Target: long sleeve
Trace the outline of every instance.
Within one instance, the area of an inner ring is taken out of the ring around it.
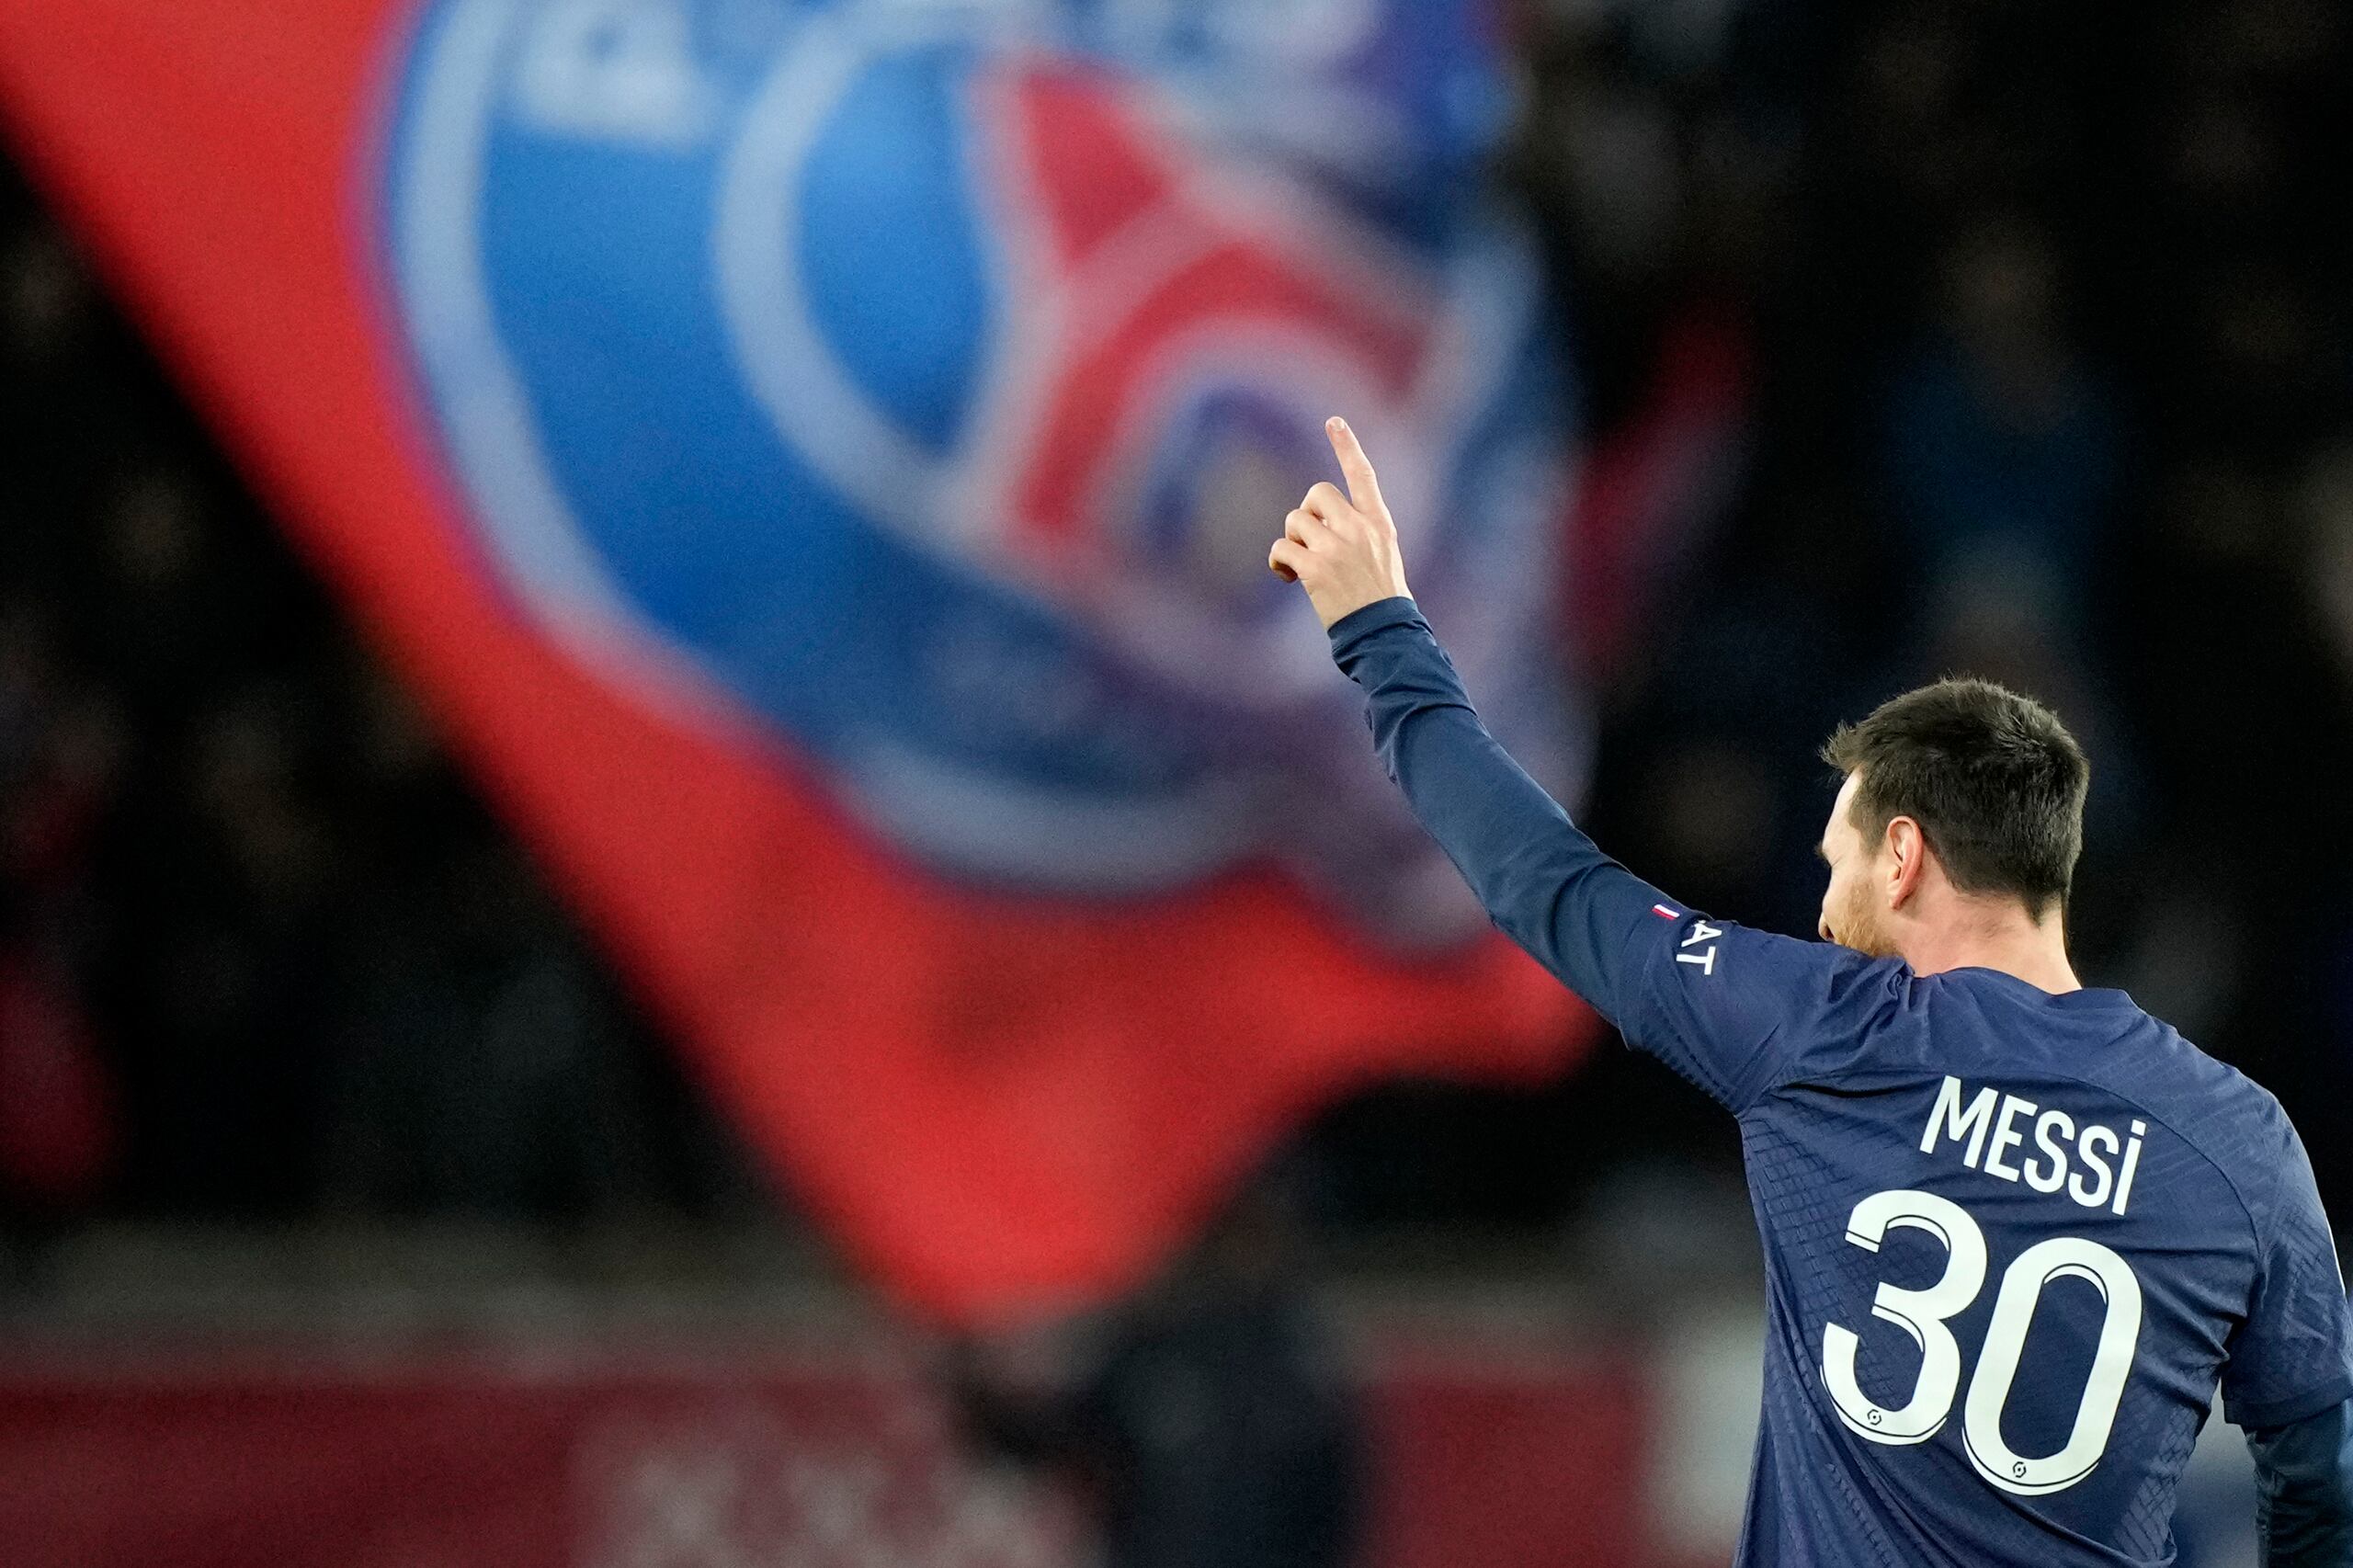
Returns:
[[[1620,1029],[1633,1046],[1650,1051],[1737,1113],[1786,1076],[1807,1040],[1853,1037],[1883,1005],[1903,966],[1824,944],[1776,936],[1703,917],[1638,878],[1604,853],[1490,735],[1472,707],[1457,673],[1411,599],[1396,597],[1357,610],[1330,628],[1334,660],[1368,695],[1368,720],[1380,757],[1416,817],[1461,871],[1498,928]]]
[[[2258,1483],[2257,1522],[2262,1568],[2347,1568],[2353,1563],[2353,1400],[2282,1426],[2248,1431],[2247,1439],[2256,1463]]]
[[[1414,812],[1463,875],[1497,926],[1576,994],[1615,1022],[1625,1009],[1628,938],[1656,904],[1679,908],[1607,856],[1489,734],[1468,701],[1458,674],[1410,598],[1383,599],[1340,620],[1330,631],[1335,661],[1369,695],[1368,717],[1377,751]]]

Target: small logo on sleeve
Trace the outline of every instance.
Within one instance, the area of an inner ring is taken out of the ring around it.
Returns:
[[[1661,918],[1672,921],[1681,918],[1679,913],[1662,903],[1654,903],[1651,910]]]
[[[1693,927],[1679,944],[1679,949],[1689,949],[1701,943],[1711,944],[1696,953],[1680,949],[1675,956],[1677,962],[1698,966],[1703,973],[1711,976],[1713,963],[1717,955],[1715,942],[1722,934],[1722,928],[1714,926],[1703,918],[1695,921]]]

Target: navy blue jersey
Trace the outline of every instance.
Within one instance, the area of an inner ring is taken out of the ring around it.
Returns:
[[[1621,1029],[1737,1117],[1768,1278],[1763,1408],[1739,1562],[1778,1568],[2037,1568],[2171,1562],[2174,1487],[2220,1384],[2229,1419],[2252,1429],[2295,1422],[2353,1396],[2353,1329],[2329,1232],[2300,1141],[2274,1097],[2110,989],[2050,994],[2005,972],[1972,967],[1920,977],[1900,960],[1752,930],[1695,912],[1609,860],[1486,734],[1413,601],[1399,597],[1362,609],[1333,627],[1335,658],[1368,691],[1374,738],[1392,775],[1503,930]]]

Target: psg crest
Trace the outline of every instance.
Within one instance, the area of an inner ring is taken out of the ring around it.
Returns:
[[[1331,467],[1321,422],[1345,412],[1380,463],[1421,597],[1500,734],[1556,786],[1574,789],[1583,740],[1562,733],[1550,619],[1565,502],[1565,395],[1547,356],[1532,267],[1510,229],[1459,194],[1482,133],[1455,112],[1488,62],[1474,53],[1410,50],[1383,0],[1198,7],[699,0],[437,0],[410,38],[381,157],[380,239],[392,303],[480,560],[519,609],[608,680],[690,720],[756,733],[821,776],[846,810],[920,865],[960,880],[1064,894],[1124,895],[1177,888],[1254,857],[1281,857],[1376,933],[1402,942],[1450,942],[1484,925],[1370,760],[1357,693],[1334,673],[1313,617],[1263,565],[1284,511]],[[1255,90],[1245,63],[1285,41],[1317,52]],[[1313,791],[1327,825],[1307,838],[1283,802]],[[1117,23],[1122,9],[1189,20]],[[1275,82],[1304,85],[1287,115]]]

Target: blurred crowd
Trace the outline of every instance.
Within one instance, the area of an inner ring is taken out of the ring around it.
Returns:
[[[50,218],[12,174],[0,194],[0,1213],[33,1237],[88,1215],[232,1220],[463,1214],[561,1221],[724,1204],[748,1186],[733,1152],[515,844],[482,810],[401,689],[285,547]]]
[[[2340,1211],[2353,1205],[2353,853],[2338,825],[2353,748],[2353,213],[2336,156],[2353,144],[2353,14],[2334,0],[1884,1],[1550,0],[1525,18],[1527,102],[1506,168],[1537,216],[1588,390],[1590,487],[1576,646],[1606,716],[1592,824],[1606,846],[1699,907],[1790,931],[1813,929],[1821,876],[1809,853],[1832,792],[1813,751],[1835,722],[1940,672],[1991,675],[2049,699],[2091,749],[2097,777],[2074,928],[2086,982],[2117,985],[2287,1098]],[[400,688],[281,543],[51,219],[12,175],[0,193],[0,1212],[28,1232],[93,1214],[254,1217],[482,1211],[563,1221],[757,1204],[741,1159],[525,858],[471,795]],[[1327,1223],[1551,1227],[1646,1163],[1726,1169],[1735,1146],[1714,1110],[1649,1065],[1609,1052],[1575,1081],[1537,1096],[1391,1089],[1335,1110],[1311,1138]]]
[[[1812,753],[1831,726],[1924,679],[1965,671],[2006,681],[2052,702],[2092,754],[2095,779],[2071,931],[2086,983],[2116,985],[2285,1097],[2340,1209],[2353,1204],[2353,852],[2337,828],[2353,757],[2353,214],[2339,161],[2353,142],[2353,13],[2329,0],[2236,0],[2052,6],[2015,0],[1913,0],[1790,6],[1554,4],[1518,165],[1557,243],[1595,392],[1599,449],[1653,403],[1699,324],[1730,323],[1748,373],[1734,485],[1672,601],[1601,683],[1611,713],[1592,823],[1606,846],[1697,905],[1790,931],[1813,927],[1822,874],[1807,858],[1832,792]],[[1658,1074],[1616,1063],[1627,1089],[1729,1160],[1706,1108]]]

